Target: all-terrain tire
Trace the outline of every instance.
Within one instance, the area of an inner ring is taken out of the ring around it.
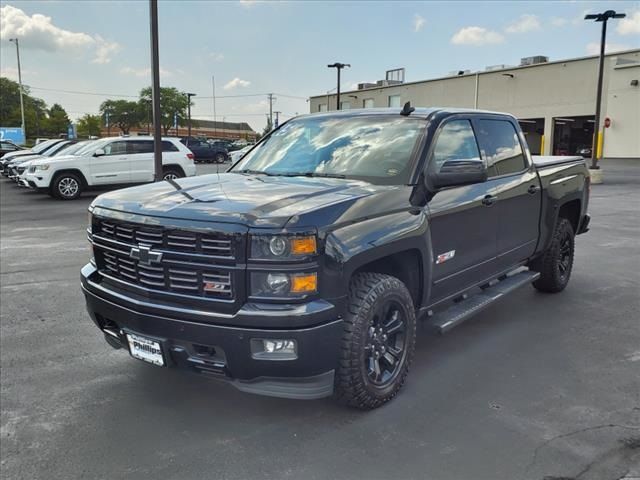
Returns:
[[[348,305],[341,344],[339,366],[336,371],[334,390],[336,398],[344,404],[365,410],[377,408],[395,397],[405,381],[414,354],[416,337],[416,323],[415,310],[412,298],[406,286],[398,279],[392,276],[378,273],[362,273],[354,276],[350,284]],[[378,375],[382,368],[393,368],[393,372],[384,372]],[[396,360],[393,367],[390,360]]]
[[[569,281],[573,265],[575,244],[575,236],[573,228],[570,222],[565,218],[559,218],[557,222],[549,245],[543,254],[532,263],[531,269],[540,272],[540,278],[532,284],[539,291],[550,293],[556,293],[562,291],[567,285]]]

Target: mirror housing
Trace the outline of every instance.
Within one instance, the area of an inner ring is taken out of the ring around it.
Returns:
[[[107,153],[101,147],[94,152],[93,156],[96,157],[104,156]]]
[[[483,161],[479,160],[447,160],[441,167],[439,172],[429,174],[429,182],[431,187],[436,188],[440,188],[452,186],[458,186],[485,182],[488,177],[488,171]]]

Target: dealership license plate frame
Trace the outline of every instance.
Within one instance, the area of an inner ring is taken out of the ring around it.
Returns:
[[[167,364],[164,353],[163,342],[159,339],[134,332],[129,331],[125,331],[128,346],[130,355],[134,358],[159,367],[165,367]],[[143,346],[147,346],[153,349],[157,349],[160,353],[151,352],[143,348]]]

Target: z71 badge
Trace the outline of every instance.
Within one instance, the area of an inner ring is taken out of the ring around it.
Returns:
[[[446,261],[452,259],[455,255],[455,250],[453,250],[448,252],[438,255],[435,263],[438,264],[444,263]]]

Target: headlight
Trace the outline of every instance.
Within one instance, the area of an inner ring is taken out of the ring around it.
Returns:
[[[42,170],[44,171],[49,169],[50,167],[50,165],[48,164],[42,164],[40,165],[36,165],[36,170]]]
[[[267,235],[262,236],[261,235],[252,236],[251,257],[255,259],[294,259],[317,254],[317,244],[315,235],[299,236],[275,235],[271,236]]]
[[[281,272],[275,273],[253,272],[251,275],[251,296],[260,297],[295,298],[301,298],[317,292],[317,272],[293,273],[285,273]]]

